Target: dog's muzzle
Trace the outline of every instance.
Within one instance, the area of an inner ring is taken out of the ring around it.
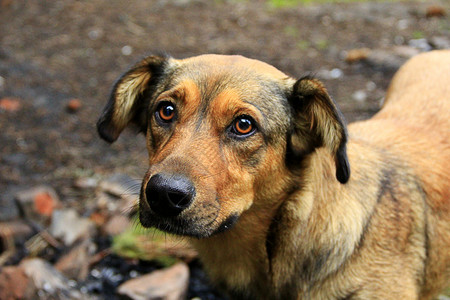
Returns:
[[[153,212],[161,216],[172,217],[179,215],[184,210],[190,206],[195,196],[195,188],[192,183],[187,177],[180,175],[157,174],[152,176],[147,185],[145,191],[146,199]]]

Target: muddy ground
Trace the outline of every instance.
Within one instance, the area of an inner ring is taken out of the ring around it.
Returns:
[[[131,131],[124,134],[111,146],[100,140],[96,133],[95,122],[108,97],[109,91],[116,78],[129,66],[147,54],[164,52],[178,58],[206,53],[239,54],[265,61],[296,77],[312,74],[322,79],[342,109],[348,122],[367,118],[378,110],[389,81],[401,62],[411,55],[436,48],[450,48],[449,2],[436,0],[427,1],[335,4],[275,8],[264,1],[211,1],[203,0],[113,1],[107,0],[73,1],[0,0],[0,99],[8,98],[19,105],[15,108],[7,107],[0,108],[0,196],[4,199],[18,190],[44,183],[54,187],[63,201],[69,202],[81,212],[89,199],[72,186],[77,178],[96,176],[100,177],[120,172],[139,179],[145,171],[146,155],[144,138]],[[367,48],[372,58],[346,62],[350,50]],[[71,99],[79,99],[81,107],[72,112],[66,108]]]

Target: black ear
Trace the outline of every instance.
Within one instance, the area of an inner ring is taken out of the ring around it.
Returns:
[[[290,139],[290,151],[298,155],[304,155],[312,151],[318,147],[326,147],[334,157],[336,168],[336,177],[340,183],[345,183],[349,180],[350,174],[350,167],[346,152],[347,132],[342,115],[335,103],[328,94],[322,83],[318,80],[306,77],[299,80],[294,84],[290,102],[294,112],[293,129]]]
[[[113,88],[109,99],[97,123],[97,129],[100,136],[105,140],[111,143],[115,141],[126,126],[132,123],[138,126],[141,131],[145,131],[147,126],[147,114],[148,102],[158,83],[166,71],[169,58],[157,56],[149,56],[138,63],[118,79]]]

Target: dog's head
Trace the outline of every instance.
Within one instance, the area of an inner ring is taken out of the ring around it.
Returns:
[[[133,123],[146,135],[149,158],[149,168],[143,181],[140,198],[140,221],[146,227],[153,226],[172,233],[200,237],[207,237],[232,227],[243,213],[255,207],[274,205],[289,183],[287,173],[294,174],[301,168],[302,160],[319,147],[326,147],[335,161],[337,180],[344,184],[349,178],[349,167],[346,154],[346,130],[340,113],[320,82],[310,78],[294,80],[275,68],[262,62],[238,56],[205,55],[182,60],[178,60],[168,57],[150,56],[141,61],[122,76],[115,85],[110,98],[97,124],[100,136],[109,142],[114,142],[125,127]]]

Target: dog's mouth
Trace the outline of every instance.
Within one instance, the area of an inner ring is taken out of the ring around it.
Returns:
[[[148,228],[153,227],[168,233],[177,235],[186,236],[197,238],[206,238],[230,230],[237,222],[240,217],[236,214],[232,214],[222,221],[217,220],[218,211],[213,218],[210,214],[209,218],[193,216],[189,216],[189,214],[172,217],[161,216],[141,206],[139,212],[139,219],[142,226]]]
[[[231,229],[235,224],[240,216],[236,213],[224,213],[215,190],[207,187],[198,188],[191,180],[190,177],[179,173],[157,173],[144,180],[141,190],[139,205],[139,216],[141,224],[145,227],[154,227],[160,230],[173,234],[198,238],[205,238]]]

